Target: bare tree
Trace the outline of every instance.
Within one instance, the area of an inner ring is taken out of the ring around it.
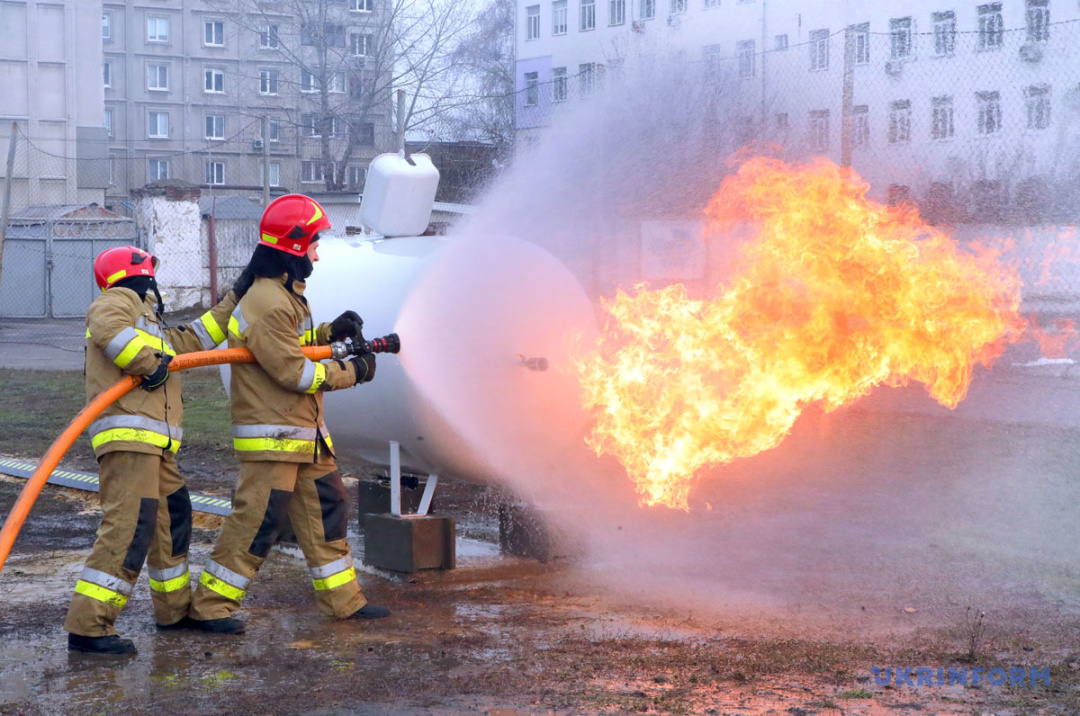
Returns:
[[[293,119],[302,143],[317,143],[322,179],[328,192],[350,188],[349,165],[365,148],[375,145],[377,129],[383,134],[392,130],[391,116],[395,91],[404,90],[407,97],[404,120],[405,131],[419,127],[458,105],[456,75],[450,55],[461,33],[468,27],[469,15],[456,3],[437,0],[282,0],[270,3],[260,0],[233,0],[241,27],[259,37],[260,53],[270,49],[288,64],[288,77],[276,77],[272,80],[296,91],[300,108]]]

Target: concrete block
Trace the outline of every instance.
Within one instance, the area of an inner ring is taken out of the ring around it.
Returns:
[[[501,550],[505,553],[546,562],[556,558],[571,556],[573,552],[568,539],[544,520],[541,514],[526,505],[518,503],[501,503],[498,508],[499,532],[499,542]]]
[[[390,512],[390,496],[391,490],[389,485],[376,480],[359,480],[357,491],[358,518],[360,530],[364,528],[367,517],[372,514],[385,514]],[[406,476],[402,479],[401,502],[401,511],[406,514],[415,513],[419,506],[427,479],[413,478]],[[435,496],[429,509],[429,514],[434,514],[437,500]]]
[[[365,564],[378,568],[407,573],[431,569],[452,570],[456,564],[456,524],[454,519],[446,517],[408,515],[401,517],[388,514],[368,514],[364,526]]]

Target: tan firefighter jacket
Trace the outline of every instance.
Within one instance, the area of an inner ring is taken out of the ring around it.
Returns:
[[[135,291],[122,287],[113,287],[103,292],[91,305],[87,314],[85,381],[88,401],[114,385],[126,375],[145,376],[157,369],[163,356],[211,349],[224,340],[230,315],[236,304],[233,292],[194,322],[175,328],[161,328],[155,313],[155,300],[150,294],[142,301]],[[88,427],[91,442],[97,456],[116,451],[123,451],[159,454],[165,449],[175,452],[182,442],[182,421],[181,382],[179,374],[172,374],[162,388],[150,392],[138,389],[131,390],[110,406]]]
[[[237,364],[232,367],[230,393],[232,412],[234,446],[241,461],[276,461],[301,463],[332,461],[332,455],[316,447],[321,439],[331,451],[332,445],[323,420],[322,391],[349,388],[355,384],[355,370],[341,361],[313,362],[302,354],[301,345],[329,345],[329,323],[314,328],[310,308],[302,298],[305,284],[299,280],[293,283],[295,295],[286,290],[285,275],[277,278],[257,278],[237,306],[229,323],[229,348],[249,348],[258,364]]]

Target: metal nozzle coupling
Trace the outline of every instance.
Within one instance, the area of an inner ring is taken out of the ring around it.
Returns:
[[[394,332],[385,336],[366,341],[353,342],[353,340],[347,338],[343,341],[331,343],[332,359],[343,359],[353,355],[359,355],[365,353],[399,353],[401,345],[399,336]]]
[[[549,364],[547,357],[536,357],[528,358],[522,355],[523,356],[519,356],[520,364],[527,369],[540,372],[547,371]]]

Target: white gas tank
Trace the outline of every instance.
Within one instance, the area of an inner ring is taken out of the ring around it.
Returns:
[[[385,237],[415,236],[424,233],[428,226],[437,191],[440,175],[428,155],[420,153],[410,155],[386,153],[375,157],[370,163],[361,200],[361,222],[372,231]]]
[[[363,316],[366,338],[397,332],[403,345],[399,355],[379,354],[375,380],[354,388],[324,394],[326,419],[337,454],[378,464],[387,464],[391,439],[400,443],[404,466],[480,481],[497,481],[533,462],[551,459],[561,451],[580,444],[586,420],[571,362],[576,341],[594,342],[597,329],[593,306],[577,281],[557,259],[532,243],[505,237],[416,237],[381,240],[324,239],[319,246],[320,258],[305,290],[317,322],[329,321],[349,308]]]

